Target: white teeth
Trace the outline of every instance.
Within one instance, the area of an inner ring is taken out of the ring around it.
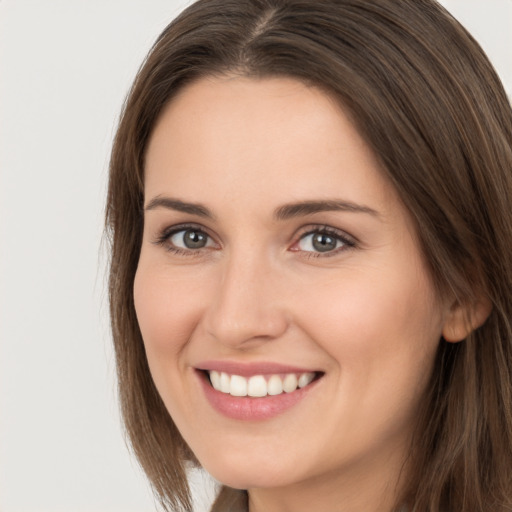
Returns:
[[[302,374],[301,374],[298,380],[298,388],[302,388],[306,386],[312,382],[314,378],[314,373],[304,373]]]
[[[262,375],[257,375],[247,378],[236,375],[230,375],[224,372],[213,371],[209,371],[210,380],[213,388],[226,394],[238,397],[250,396],[253,397],[263,397],[269,395],[278,395],[284,392],[289,393],[293,392],[299,388],[303,388],[312,382],[315,376],[315,372],[309,372],[298,375],[292,373],[284,375],[284,378],[279,375],[272,375],[267,378]]]
[[[283,382],[283,390],[288,393],[295,391],[297,388],[298,381],[296,375],[294,374],[287,374]]]
[[[272,375],[269,379],[267,386],[268,390],[267,390],[269,395],[278,395],[282,393],[283,391],[283,386],[282,379],[277,375]]]
[[[229,393],[233,396],[236,396],[240,397],[247,396],[247,391],[248,383],[246,378],[236,375],[232,375],[230,382],[230,389]]]
[[[216,390],[220,390],[220,374],[216,371],[211,371],[210,374],[210,378],[212,385]]]
[[[266,381],[264,377],[260,375],[254,376],[249,379],[248,384],[248,395],[254,397],[262,397],[267,395],[267,385]]]
[[[218,389],[224,393],[230,394],[230,379],[229,375],[225,373],[221,373],[220,378],[220,389]]]

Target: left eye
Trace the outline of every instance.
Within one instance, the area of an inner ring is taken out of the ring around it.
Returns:
[[[169,238],[170,243],[176,248],[192,250],[213,246],[214,245],[212,239],[207,234],[200,230],[191,228],[183,229],[172,234]]]
[[[345,246],[350,245],[347,241],[343,240],[339,235],[318,231],[316,232],[309,233],[301,237],[297,245],[299,250],[307,252],[325,253],[330,252]]]

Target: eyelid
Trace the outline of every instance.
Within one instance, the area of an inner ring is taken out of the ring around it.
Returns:
[[[359,243],[355,237],[340,229],[324,224],[312,224],[301,227],[294,236],[294,241],[288,250],[302,253],[307,257],[326,257],[333,256],[339,253],[356,247]],[[201,225],[196,223],[181,223],[163,228],[152,243],[166,247],[166,249],[177,254],[190,256],[199,255],[206,249],[211,250],[213,247],[206,247],[195,249],[186,249],[174,246],[169,243],[170,238],[181,231],[191,230],[195,230],[205,234],[209,239],[213,241],[217,249],[221,248],[215,237],[211,235],[208,229]],[[317,233],[321,233],[330,235],[343,243],[343,246],[326,252],[304,251],[298,248],[295,248],[304,237]]]
[[[177,254],[183,254],[191,256],[196,255],[206,249],[210,250],[212,247],[206,247],[195,249],[186,249],[169,244],[170,238],[181,231],[194,230],[203,233],[218,246],[220,245],[204,226],[194,223],[183,223],[166,227],[159,232],[153,242],[154,244],[164,246],[168,250]]]
[[[303,253],[308,257],[326,257],[333,256],[357,246],[359,242],[355,237],[340,229],[327,225],[312,224],[312,225],[303,226],[295,236],[295,240],[289,250]],[[298,248],[294,248],[302,240],[309,235],[318,234],[318,233],[325,234],[332,236],[343,243],[343,246],[326,252],[304,251]]]

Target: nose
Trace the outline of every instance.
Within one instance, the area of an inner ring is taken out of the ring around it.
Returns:
[[[233,255],[222,263],[216,288],[213,292],[213,297],[203,317],[207,333],[219,343],[223,345],[238,349],[247,349],[278,338],[284,334],[288,328],[289,322],[289,317],[283,303],[283,297],[280,291],[281,285],[277,269],[262,256],[243,254]]]

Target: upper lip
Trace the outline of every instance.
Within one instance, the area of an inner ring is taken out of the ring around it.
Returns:
[[[244,362],[211,360],[209,361],[204,361],[195,366],[197,370],[223,372],[232,375],[237,375],[245,377],[250,377],[256,375],[263,375],[289,373],[296,373],[298,374],[312,372],[317,372],[317,370],[272,362],[252,362],[248,363]]]

